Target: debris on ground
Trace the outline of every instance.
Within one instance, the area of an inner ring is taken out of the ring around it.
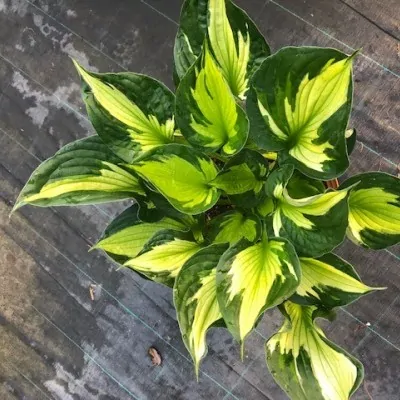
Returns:
[[[94,301],[95,300],[95,296],[96,286],[95,284],[90,284],[89,289],[89,293],[91,301]]]
[[[151,346],[148,350],[148,354],[149,354],[153,365],[156,366],[160,366],[162,362],[162,359],[160,354],[156,348],[152,347]]]
[[[358,323],[355,328],[353,332],[354,333],[356,333],[361,330],[364,329],[371,327],[371,323],[369,322],[365,322],[367,323]]]

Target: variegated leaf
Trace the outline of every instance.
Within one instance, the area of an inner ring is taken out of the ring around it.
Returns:
[[[83,95],[89,117],[98,134],[109,147],[114,152],[126,162],[131,162],[141,154],[158,146],[173,142],[175,127],[173,114],[174,110],[174,95],[168,88],[158,81],[148,76],[128,72],[100,74],[87,71],[74,61],[76,67],[84,82]]]
[[[321,329],[315,324],[314,320],[316,315],[317,307],[311,306],[302,306],[289,302],[285,302],[282,307],[287,319],[278,333],[271,337],[266,344],[267,364],[274,378],[288,395],[293,400],[349,400],[363,379],[363,367],[361,363],[345,351],[327,339]]]
[[[136,174],[128,171],[119,165],[122,161],[109,150],[99,137],[93,136],[69,144],[60,149],[54,156],[45,161],[35,170],[22,190],[16,202],[14,210],[26,204],[41,206],[49,206],[87,204],[95,204],[119,200],[144,195],[144,191]]]
[[[264,185],[268,175],[269,167],[267,160],[258,152],[248,149],[243,149],[240,153],[228,161],[222,170],[211,184],[228,194],[232,203],[245,208],[252,208],[258,205],[265,197]]]
[[[179,26],[174,46],[174,75],[176,86],[178,86],[180,81],[195,62],[202,52],[207,33],[208,19],[208,0],[185,0],[182,7],[180,17]]]
[[[261,148],[271,151],[279,151],[279,162],[292,164],[302,172],[311,177],[321,179],[330,179],[341,175],[349,165],[345,136],[352,103],[352,64],[353,58],[333,49],[310,47],[290,47],[281,50],[264,61],[252,78],[252,87],[247,102],[247,109],[251,124],[250,136]]]
[[[202,55],[183,78],[177,91],[176,104],[176,115],[177,123],[182,133],[191,145],[205,152],[213,152],[221,149],[224,155],[232,155],[238,152],[245,144],[248,136],[249,122],[243,109],[237,104],[223,75],[206,46],[205,45]]]
[[[352,177],[342,184],[340,188],[347,188],[355,184],[357,185],[351,189],[349,200],[349,218],[348,237],[357,244],[366,247],[374,249],[382,249],[400,242],[400,179],[394,176],[378,172],[362,174]]]
[[[124,265],[129,267],[152,280],[172,287],[174,283],[175,279],[185,262],[197,252],[201,249],[201,245],[196,242],[191,233],[167,229],[167,230],[158,231],[145,245],[139,255],[125,262]]]
[[[207,352],[206,336],[207,330],[222,318],[219,308],[216,293],[216,272],[219,259],[228,247],[226,244],[213,244],[199,251],[186,262],[177,276],[174,287],[174,302],[177,312],[178,321],[184,342],[194,361],[197,376],[198,374],[200,362]]]
[[[197,242],[204,242],[203,231],[205,221],[205,217],[204,213],[196,215],[185,214],[179,211],[170,204],[165,197],[156,191],[152,188],[145,185],[146,198],[151,207],[148,207],[142,200],[139,212],[139,218],[144,222],[158,222],[162,217],[166,216],[175,220],[179,221],[191,230]]]
[[[339,245],[345,237],[348,217],[348,193],[350,188],[337,191],[330,191],[309,197],[297,199],[290,197],[286,188],[288,182],[293,172],[293,166],[285,165],[269,175],[267,183],[267,194],[274,198],[275,209],[272,215],[273,229],[275,236],[288,238],[295,247],[297,252],[302,255],[317,257],[330,251]]]
[[[207,36],[212,51],[221,68],[222,72],[232,91],[235,96],[243,98],[247,92],[249,79],[265,57],[269,56],[270,52],[268,45],[256,26],[245,12],[228,0],[186,0],[183,6],[180,21],[180,26],[175,43],[174,54],[176,74],[179,81],[183,77],[201,53],[204,40]]]
[[[161,217],[156,215],[154,221],[150,222],[141,221],[139,217],[139,204],[134,204],[113,220],[106,229],[102,237],[93,248],[104,250],[110,257],[119,263],[123,264],[130,259],[136,257],[142,250],[145,244],[158,232],[162,230],[168,229],[180,231],[187,231],[189,226],[177,218],[166,216]],[[153,208],[153,214],[158,214]]]
[[[288,193],[290,197],[297,199],[308,197],[324,193],[326,189],[323,182],[321,181],[310,178],[307,176],[300,173],[299,171],[295,170],[286,187]]]
[[[231,246],[242,239],[246,239],[250,242],[254,242],[260,238],[262,226],[258,217],[251,213],[242,211],[235,209],[222,214],[212,219],[209,223],[207,231],[207,239],[212,243],[229,243]]]
[[[346,305],[356,300],[361,296],[382,288],[373,288],[363,284],[352,266],[336,255],[329,253],[317,259],[304,257],[300,257],[301,271],[302,275],[300,284],[294,296],[292,296],[291,301],[305,305],[315,305],[327,309]]]
[[[139,175],[150,183],[178,210],[184,213],[195,215],[210,209],[217,201],[219,197],[219,193],[218,189],[210,185],[210,182],[215,179],[218,171],[212,160],[202,153],[184,145],[170,144],[153,150],[129,167],[136,171]]]
[[[217,296],[222,314],[228,328],[234,337],[243,344],[244,339],[251,331],[260,315],[266,310],[281,303],[294,293],[300,281],[300,270],[299,261],[292,245],[284,239],[276,238],[267,239],[265,235],[262,239],[254,244],[244,240],[232,246],[221,258],[217,270]]]

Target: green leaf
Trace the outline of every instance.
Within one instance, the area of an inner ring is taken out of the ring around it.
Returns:
[[[289,47],[281,50],[264,61],[252,78],[252,87],[247,102],[248,115],[251,122],[250,137],[262,148],[269,151],[279,151],[279,162],[292,164],[303,173],[316,179],[330,179],[341,175],[349,165],[347,154],[345,134],[351,109],[352,97],[352,63],[354,55],[350,57],[334,49],[310,47]]]
[[[299,261],[292,245],[284,239],[276,238],[268,240],[264,236],[260,241],[254,244],[244,240],[232,246],[221,258],[217,270],[217,295],[221,311],[227,326],[234,337],[243,344],[244,339],[251,331],[262,312],[281,303],[294,293],[300,281],[300,270]]]
[[[98,134],[111,150],[125,161],[130,163],[142,153],[161,145],[173,142],[175,126],[174,121],[174,95],[168,88],[158,81],[144,75],[132,73],[116,73],[98,74],[86,71],[74,61],[76,67],[84,82],[83,95],[89,117]]]
[[[180,79],[184,76],[200,55],[202,51],[204,42],[206,37],[208,21],[207,22],[208,6],[208,0],[186,0],[182,7],[179,27],[175,41],[174,48],[174,56],[175,78],[177,84],[179,84]]]
[[[240,153],[228,161],[222,170],[211,184],[228,194],[232,203],[245,208],[252,208],[256,206],[265,198],[264,185],[268,175],[269,167],[267,160],[258,152],[248,149],[243,149]]]
[[[297,171],[294,172],[288,183],[286,188],[288,193],[290,197],[297,199],[316,195],[324,193],[326,189],[323,182],[308,177],[304,175]]]
[[[148,241],[138,256],[127,261],[123,264],[129,267],[152,280],[172,287],[174,283],[175,279],[185,262],[197,252],[201,249],[201,245],[195,242],[191,233],[167,229],[158,232]]]
[[[139,218],[144,222],[158,222],[162,217],[167,216],[182,223],[191,230],[197,242],[203,242],[203,231],[205,220],[204,214],[195,215],[195,216],[183,213],[175,209],[161,194],[146,186],[145,185],[146,199],[150,202],[151,208],[142,202],[139,212]]]
[[[275,205],[274,200],[272,197],[266,197],[256,208],[255,210],[256,214],[263,218],[267,217],[273,213],[275,209]]]
[[[219,259],[229,246],[222,244],[214,244],[199,251],[186,262],[177,276],[174,287],[174,302],[177,313],[178,320],[183,339],[186,346],[193,359],[195,366],[197,376],[200,362],[207,352],[206,335],[209,328],[213,326],[216,322],[222,319],[216,295],[216,272]]]
[[[261,223],[258,217],[251,213],[236,210],[232,210],[222,214],[212,219],[209,223],[206,238],[212,243],[229,243],[231,246],[242,239],[246,239],[251,242],[257,241],[261,235],[261,230],[262,228]]]
[[[224,75],[234,95],[243,99],[248,89],[249,78],[259,65],[264,58],[270,55],[270,50],[265,40],[255,25],[243,11],[228,1],[218,0],[209,0],[209,4],[208,11],[209,15],[208,28],[208,37],[213,52],[220,65]]]
[[[157,218],[154,222],[144,222],[139,219],[139,204],[134,204],[114,219],[106,229],[102,237],[93,248],[104,250],[110,257],[119,263],[122,264],[132,258],[136,257],[142,250],[144,246],[157,232],[167,229],[182,231],[186,231],[190,228],[184,222],[177,219],[166,216]],[[152,213],[158,215],[157,211],[153,208]]]
[[[286,186],[293,172],[293,167],[288,164],[270,174],[267,183],[267,193],[275,199],[275,209],[272,216],[274,235],[289,239],[299,254],[314,257],[320,256],[332,250],[342,242],[346,233],[348,214],[348,193],[350,188],[337,191],[330,191],[321,194],[299,199],[292,198],[288,193]]]
[[[210,209],[217,201],[219,197],[219,193],[217,189],[209,184],[217,175],[217,169],[212,160],[202,153],[185,145],[170,144],[158,148],[148,153],[135,163],[129,167],[138,173],[141,177],[149,182],[179,211],[189,214],[195,215]]]
[[[45,161],[35,170],[22,190],[14,207],[14,211],[25,204],[30,204],[38,206],[47,206],[95,204],[131,198],[145,194],[136,174],[129,172],[119,165],[122,161],[109,150],[99,137],[92,136],[87,138],[73,142],[63,147],[52,157]]]
[[[334,254],[328,253],[317,259],[304,257],[300,257],[301,271],[302,275],[300,284],[294,296],[292,296],[291,301],[305,305],[315,305],[327,309],[346,305],[356,300],[361,296],[383,288],[374,288],[364,285],[352,266]]]
[[[256,26],[246,13],[230,1],[218,0],[186,0],[182,9],[180,24],[175,44],[174,54],[176,74],[179,79],[183,77],[201,53],[204,40],[207,36],[212,51],[221,68],[222,72],[232,91],[235,96],[243,98],[247,91],[250,77],[265,57],[269,56],[270,52],[268,45]]]
[[[177,90],[176,107],[176,117],[178,125],[186,139],[195,147],[206,152],[214,152],[221,148],[224,155],[232,155],[238,152],[245,144],[248,136],[249,122],[243,109],[237,104],[223,75],[206,46],[205,45],[202,55],[183,78]]]
[[[266,193],[268,197],[276,198],[280,197],[287,186],[294,173],[294,167],[290,165],[284,165],[284,166],[274,169],[269,176],[266,183],[265,188]]]
[[[349,218],[348,237],[355,243],[362,246],[374,249],[382,249],[400,242],[400,182],[399,178],[388,174],[377,172],[362,174],[352,177],[344,182],[340,188],[347,188],[357,183],[357,185],[351,189],[349,199]]]
[[[322,330],[314,323],[317,307],[304,307],[287,301],[283,306],[283,311],[287,318],[279,332],[269,339],[266,345],[267,364],[274,378],[288,395],[293,400],[348,400],[358,387],[363,378],[363,367],[361,363],[345,351],[327,339]]]

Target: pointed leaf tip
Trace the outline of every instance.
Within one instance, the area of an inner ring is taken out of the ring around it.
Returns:
[[[14,205],[12,209],[9,214],[9,218],[11,218],[14,213],[20,208],[23,206],[23,203],[17,201]]]
[[[323,332],[314,322],[318,315],[316,307],[302,306],[287,301],[283,305],[281,310],[285,316],[286,320],[279,332],[270,338],[266,344],[266,358],[267,364],[274,378],[281,387],[292,399],[301,400],[315,399],[324,400],[348,400],[361,383],[363,376],[363,366],[358,360],[341,348],[326,338]]]
[[[54,156],[43,162],[37,167],[20,193],[13,211],[26,204],[31,204],[39,206],[76,205],[98,204],[106,202],[132,198],[143,194],[141,183],[135,173],[126,171],[120,164],[121,160],[113,154],[98,136],[91,136],[84,139],[78,140],[67,145],[60,149]],[[73,168],[69,168],[72,159],[74,163]]]
[[[345,238],[348,215],[348,188],[337,191],[330,191],[303,198],[292,198],[288,192],[288,185],[294,169],[284,165],[271,173],[267,181],[267,191],[268,195],[275,198],[276,206],[272,215],[272,223],[275,236],[284,237],[290,240],[300,255],[318,257],[332,250],[340,244]]]
[[[268,239],[264,236],[260,241],[253,243],[246,240],[242,240],[229,248],[221,258],[218,265],[217,284],[217,294],[221,312],[229,330],[236,340],[242,343],[254,327],[260,316],[264,311],[281,303],[294,293],[300,281],[300,266],[298,258],[292,245],[286,239],[274,238]]]
[[[204,41],[207,36],[210,46],[222,72],[234,95],[242,98],[246,95],[251,75],[265,58],[270,55],[270,49],[264,38],[254,23],[243,10],[230,1],[212,0],[205,1],[201,0],[186,0],[183,5],[180,20],[180,24],[174,47],[174,62],[176,83],[182,79],[201,53]]]
[[[306,175],[319,179],[331,179],[340,176],[347,168],[349,164],[346,146],[345,133],[350,115],[352,99],[352,82],[351,63],[352,57],[333,49],[310,47],[291,47],[282,49],[272,56],[265,59],[252,78],[252,86],[247,99],[247,109],[250,120],[250,137],[262,148],[269,151],[280,151],[279,158],[280,163],[290,163]]]
[[[349,199],[349,225],[347,231],[347,236],[355,243],[364,247],[375,249],[383,249],[400,242],[400,178],[381,172],[372,172],[358,175],[351,177],[341,185],[341,188],[351,188]],[[353,185],[357,182],[357,186]]]
[[[245,344],[243,339],[240,343],[240,354],[241,360],[243,363],[244,359],[244,346]]]
[[[175,126],[174,113],[174,95],[165,85],[153,78],[140,74],[127,72],[115,73],[97,73],[88,71],[80,65],[77,61],[73,60],[74,65],[83,81],[82,94],[89,118],[97,133],[108,147],[117,155],[126,162],[130,163],[144,153],[151,149],[174,141]]]
[[[302,273],[302,279],[296,293],[290,300],[303,305],[314,305],[328,310],[340,306],[345,306],[356,300],[360,297],[376,290],[381,290],[384,288],[377,288],[368,286],[363,283],[352,266],[342,259],[334,254],[328,253],[316,259],[305,257],[300,257],[300,262]]]
[[[86,72],[86,70],[80,65],[76,59],[70,56],[70,58],[75,68],[80,76],[82,77],[82,71]]]
[[[224,155],[233,155],[240,151],[245,144],[248,136],[249,122],[243,109],[238,105],[220,69],[206,46],[201,56],[182,79],[176,94],[176,117],[177,123],[186,139],[195,147],[209,153],[221,149]]]
[[[209,329],[222,319],[216,295],[216,268],[221,256],[228,247],[226,244],[213,244],[201,250],[191,257],[184,265],[178,275],[174,287],[174,302],[177,312],[177,316],[183,340],[193,360],[195,368],[196,376],[198,377],[200,363],[207,352],[207,347],[206,336]]]

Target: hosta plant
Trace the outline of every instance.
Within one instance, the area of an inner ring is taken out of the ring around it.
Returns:
[[[266,310],[278,306],[285,318],[284,326],[266,342],[266,362],[276,380],[292,399],[347,400],[362,381],[363,369],[360,362],[328,339],[316,322],[317,317],[332,317],[333,311],[376,289],[363,283],[352,266],[333,252],[347,237],[357,245],[373,249],[382,249],[400,241],[400,185],[397,177],[378,172],[365,173],[342,180],[339,186],[327,183],[344,174],[349,165],[349,155],[355,144],[355,131],[348,127],[353,91],[352,64],[357,54],[347,55],[332,48],[286,47],[272,55],[266,40],[246,13],[228,0],[188,0],[184,3],[174,49],[174,67],[175,93],[155,79],[138,73],[93,73],[74,63],[82,79],[82,92],[88,115],[97,133],[67,145],[37,168],[20,194],[15,209],[27,204],[42,206],[94,204],[132,198],[135,202],[111,223],[95,247],[104,251],[115,261],[147,278],[171,287],[183,340],[193,359],[196,372],[207,350],[206,339],[207,329],[225,326],[242,347]]]

